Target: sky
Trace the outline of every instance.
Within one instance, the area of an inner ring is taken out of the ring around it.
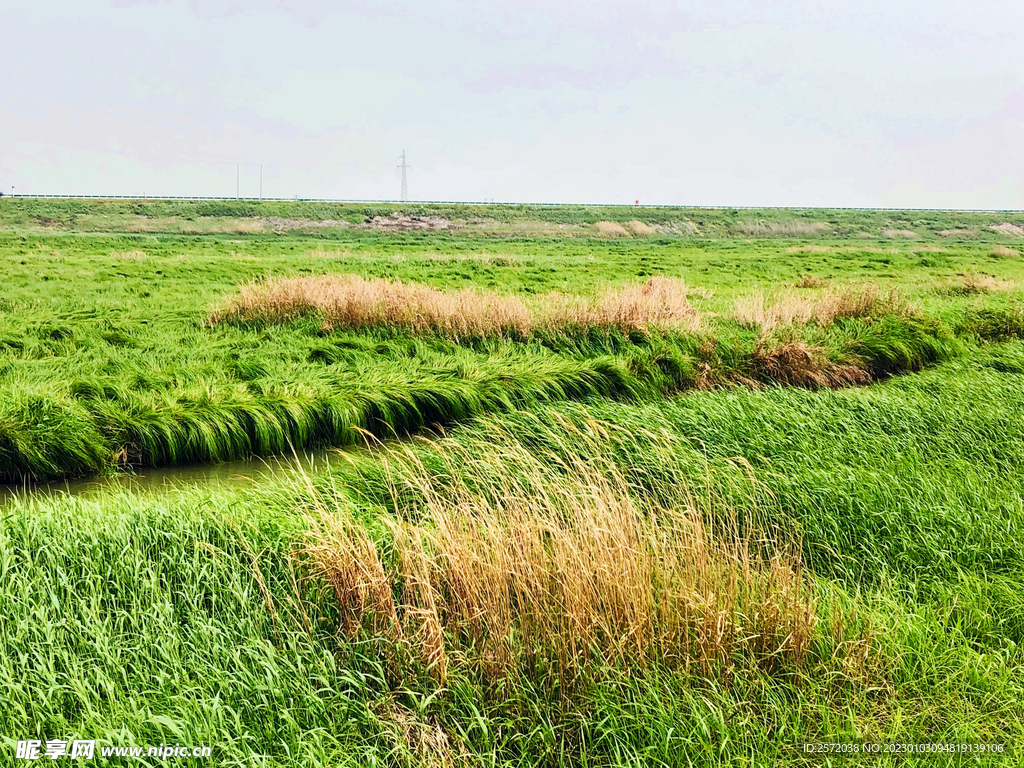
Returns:
[[[413,200],[710,205],[1023,209],[1024,205],[1024,3],[989,0],[862,0],[856,3],[801,0],[692,0],[625,3],[606,0],[430,0],[244,0],[2,0],[0,15],[0,191],[18,194],[175,195],[259,196],[261,166],[264,197],[397,200],[400,193],[400,154],[407,151],[409,196]]]

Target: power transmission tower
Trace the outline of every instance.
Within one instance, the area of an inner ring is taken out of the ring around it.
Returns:
[[[408,201],[407,184],[407,170],[409,167],[406,162],[406,152],[403,148],[402,157],[402,162],[398,167],[402,170],[401,189],[401,201]]]

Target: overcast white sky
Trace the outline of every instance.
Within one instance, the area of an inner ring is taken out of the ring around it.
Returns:
[[[1024,208],[1024,3],[989,0],[862,0],[858,2],[715,0],[623,4],[606,0],[418,1],[224,0],[0,0],[0,189],[22,193],[234,195],[236,163],[241,163],[241,195],[256,196],[263,163],[265,196],[379,199],[399,196],[399,152],[408,150],[411,199],[684,204]]]

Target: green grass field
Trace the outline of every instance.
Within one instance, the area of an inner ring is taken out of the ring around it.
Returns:
[[[155,493],[116,489],[80,496],[18,494],[0,514],[0,737],[11,751],[18,739],[97,739],[99,744],[211,745],[217,766],[456,765],[593,766],[834,765],[847,758],[805,752],[808,743],[882,743],[873,764],[902,765],[912,759],[884,744],[989,744],[1004,751],[918,757],[938,764],[1003,765],[1024,763],[1024,229],[1022,214],[540,207],[372,206],[309,203],[48,201],[0,199],[0,478],[20,484],[369,443],[372,449],[319,469],[277,472],[245,486],[202,485]],[[563,296],[591,304],[667,277],[687,322],[603,324],[598,314],[521,333],[455,333],[364,313],[355,325],[332,321],[317,306],[225,315],[245,285],[257,292],[328,274],[430,285],[444,301],[464,290],[517,299],[537,313]],[[429,218],[447,223],[442,231],[390,231]]]

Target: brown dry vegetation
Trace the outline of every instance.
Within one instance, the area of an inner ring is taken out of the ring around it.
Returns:
[[[438,231],[449,230],[458,228],[457,224],[444,217],[435,215],[419,216],[412,216],[398,212],[383,216],[374,216],[368,223],[369,227],[376,230],[389,231]]]
[[[883,230],[882,234],[886,237],[891,238],[898,238],[915,239],[919,237],[918,233],[912,230],[906,229],[900,229],[888,228]]]
[[[1000,224],[992,226],[989,228],[1001,234],[1012,237],[1024,237],[1024,226],[1020,226],[1009,222],[1005,222]]]
[[[356,275],[344,274],[270,280],[245,286],[209,317],[212,324],[232,320],[282,322],[310,314],[322,314],[326,328],[396,327],[419,333],[431,332],[455,338],[510,335],[524,337],[540,330],[574,327],[596,327],[626,331],[656,329],[692,332],[700,327],[700,315],[689,303],[684,282],[663,277],[652,278],[643,284],[610,290],[596,300],[551,293],[537,298],[530,307],[517,296],[475,290],[443,291],[425,285],[385,279],[365,279]]]
[[[753,237],[791,237],[818,236],[833,230],[829,224],[822,222],[809,222],[793,220],[784,222],[742,222],[736,225],[735,229],[740,234]]]
[[[894,289],[884,291],[874,285],[848,286],[843,288],[826,290],[815,299],[785,291],[770,297],[757,293],[736,299],[736,319],[746,327],[758,328],[765,334],[776,328],[806,324],[813,321],[820,326],[827,327],[839,318],[871,318],[893,314],[906,315],[915,312],[914,308]]]
[[[825,349],[797,339],[777,339],[765,336],[756,343],[752,357],[753,372],[760,377],[776,383],[814,389],[823,388],[839,388],[856,385],[865,385],[871,382],[871,374],[857,365],[838,364],[829,360]]]
[[[946,229],[938,232],[937,234],[942,237],[968,237],[977,234],[974,230],[962,229]]]
[[[1006,258],[1020,258],[1020,252],[1014,248],[1002,245],[995,245],[991,251],[991,255]]]
[[[962,276],[960,280],[952,283],[942,292],[953,294],[980,294],[1013,289],[1014,285],[1012,281],[998,279],[991,276],[974,273],[969,273]]]
[[[599,235],[603,237],[628,237],[631,233],[620,223],[608,221],[597,221],[595,226]]]
[[[798,542],[752,529],[743,531],[728,511],[675,490],[679,503],[661,505],[633,496],[629,481],[610,456],[605,426],[595,423],[572,434],[578,448],[553,471],[511,434],[493,436],[488,450],[443,439],[433,447],[444,468],[427,471],[411,451],[385,453],[383,458],[396,502],[388,542],[380,545],[345,511],[321,504],[310,515],[311,537],[304,556],[331,588],[341,609],[341,631],[350,639],[377,637],[384,657],[401,667],[416,658],[443,686],[453,665],[465,665],[490,680],[513,678],[526,670],[551,669],[565,682],[588,668],[622,664],[638,673],[653,663],[726,676],[741,658],[765,668],[799,667],[805,660],[817,621],[816,601],[801,564]],[[474,481],[464,480],[469,467]]]
[[[637,220],[633,220],[626,223],[625,226],[632,231],[634,235],[641,236],[648,236],[655,233],[655,229],[644,222]]]

